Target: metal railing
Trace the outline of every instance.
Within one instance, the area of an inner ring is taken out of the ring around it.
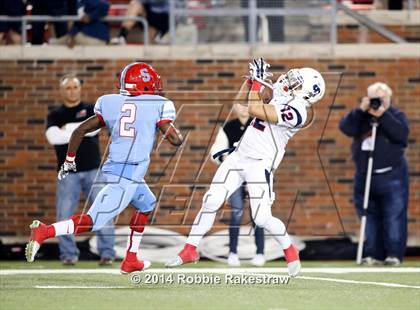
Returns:
[[[250,44],[255,44],[257,40],[257,20],[258,16],[316,16],[328,15],[331,16],[331,21],[329,37],[332,45],[337,44],[337,29],[336,25],[337,5],[336,0],[329,0],[329,6],[316,8],[311,7],[297,8],[261,8],[257,7],[257,0],[248,0],[248,8],[222,8],[200,9],[177,7],[177,1],[169,1],[170,7],[169,29],[171,40],[171,44],[176,44],[176,22],[177,18],[194,16],[205,17],[248,17],[249,21],[248,26],[248,40]]]
[[[406,40],[405,40],[393,32],[389,30],[385,27],[376,23],[367,17],[349,8],[342,4],[338,4],[338,8],[356,20],[360,23],[366,26],[380,34],[391,41],[395,42],[396,43],[406,43]]]
[[[404,40],[367,17],[352,10],[337,2],[337,0],[322,0],[317,7],[301,7],[297,8],[287,7],[267,8],[257,7],[258,0],[248,0],[248,7],[225,7],[199,8],[183,7],[177,6],[181,3],[187,4],[189,1],[175,0],[169,0],[169,27],[170,43],[174,45],[182,42],[177,42],[177,38],[176,31],[178,18],[199,17],[231,17],[248,18],[246,25],[248,34],[248,44],[254,45],[257,43],[258,31],[258,17],[286,17],[305,16],[309,17],[316,16],[329,16],[331,21],[328,26],[329,32],[329,41],[332,47],[336,46],[337,40],[337,12],[341,10],[348,15],[354,18],[366,26],[395,42],[403,43]],[[21,23],[22,44],[27,44],[27,27],[30,22],[57,22],[80,21],[79,16],[43,16],[37,15],[16,17],[0,15],[0,21]],[[149,45],[149,26],[147,21],[144,17],[128,16],[108,16],[101,20],[107,22],[120,22],[128,20],[132,20],[139,22],[143,25],[143,40],[145,45]],[[408,0],[408,10],[414,10],[414,0]],[[304,3],[310,3],[310,1]]]
[[[355,11],[336,0],[321,0],[317,3],[313,1],[302,2],[306,7],[257,7],[258,0],[247,0],[247,7],[214,7],[205,9],[203,8],[196,8],[177,6],[180,3],[186,3],[186,2],[169,1],[170,8],[169,31],[172,45],[177,44],[177,36],[176,31],[177,23],[177,19],[183,19],[191,17],[199,18],[212,17],[220,18],[223,17],[245,17],[249,20],[246,24],[248,35],[247,39],[249,44],[254,45],[257,43],[258,29],[258,18],[265,17],[291,17],[302,16],[306,17],[321,16],[330,16],[329,33],[329,42],[333,48],[337,43],[337,12],[340,11],[353,18],[361,24],[382,35],[391,41],[398,43],[406,43],[405,40],[385,27],[377,23],[370,18]],[[414,9],[414,2],[409,0],[408,7],[409,12]],[[308,7],[311,3],[316,3],[318,6]],[[289,1],[288,5],[294,2]],[[273,0],[273,6],[276,2]]]
[[[21,33],[22,43],[24,46],[27,42],[27,27],[28,23],[35,22],[66,22],[71,21],[76,22],[80,21],[80,17],[67,15],[61,16],[52,16],[36,15],[30,16],[14,17],[10,16],[0,15],[0,21],[7,22],[21,22]],[[102,21],[107,22],[120,22],[128,20],[133,20],[142,24],[143,28],[143,34],[144,44],[148,46],[149,40],[149,27],[148,23],[146,19],[142,17],[130,16],[108,16],[102,19]]]
[[[417,2],[417,5],[419,1],[418,0],[408,0],[408,4],[407,7],[409,11],[411,11],[415,9],[415,1]]]

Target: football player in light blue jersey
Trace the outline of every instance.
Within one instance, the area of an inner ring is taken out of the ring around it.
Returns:
[[[148,215],[155,207],[156,199],[144,180],[150,160],[150,154],[154,144],[157,131],[160,130],[163,135],[172,145],[177,146],[181,145],[183,140],[182,136],[173,124],[176,114],[173,102],[159,95],[162,90],[160,77],[150,65],[143,63],[132,63],[125,67],[119,78],[120,94],[104,95],[97,100],[94,110],[96,115],[86,120],[73,132],[69,144],[66,160],[58,174],[58,179],[63,179],[71,172],[76,172],[75,158],[77,150],[85,134],[106,126],[111,134],[111,140],[108,157],[102,168],[107,180],[106,186],[100,191],[91,207],[87,213],[76,214],[67,220],[48,225],[36,220],[30,225],[31,231],[31,238],[26,248],[26,257],[28,262],[32,262],[42,243],[47,239],[62,235],[73,234],[79,234],[83,232],[99,230],[110,220],[119,214],[131,203],[135,208],[130,223],[131,234],[128,238],[127,252],[121,266],[121,273],[128,273],[146,269],[152,264],[147,261],[141,261],[137,259],[137,254]]]
[[[154,144],[157,128],[166,122],[173,122],[175,119],[175,108],[172,102],[165,98],[157,95],[144,95],[133,97],[129,97],[122,95],[113,94],[100,97],[97,101],[94,109],[96,114],[102,118],[108,128],[112,128],[108,159],[103,166],[103,172],[109,173],[133,180],[141,180],[144,175],[143,169],[139,169],[139,162],[142,166],[147,168],[150,158],[150,154]]]

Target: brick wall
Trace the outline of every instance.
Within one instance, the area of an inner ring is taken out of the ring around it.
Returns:
[[[338,131],[338,120],[350,109],[355,106],[369,84],[378,80],[387,81],[394,90],[396,104],[408,115],[411,124],[410,143],[407,152],[411,173],[409,219],[409,233],[413,238],[420,229],[420,170],[418,138],[420,131],[420,92],[419,59],[371,59],[297,60],[289,59],[271,60],[273,71],[282,72],[292,67],[313,66],[323,72],[328,86],[325,99],[315,107],[315,121],[311,127],[298,133],[289,143],[285,157],[275,176],[276,200],[273,207],[273,213],[289,223],[289,232],[300,235],[329,236],[357,232],[358,222],[352,202],[353,163],[350,158],[350,140]],[[84,80],[83,99],[92,103],[97,96],[115,91],[115,74],[130,60],[78,60],[23,60],[19,61],[0,61],[0,92],[2,121],[0,125],[0,235],[24,235],[28,233],[27,226],[34,217],[49,222],[55,219],[55,159],[53,149],[44,138],[45,122],[48,109],[60,103],[56,80],[65,72],[75,72]],[[206,189],[216,168],[212,162],[205,161],[208,147],[215,136],[217,126],[228,117],[234,92],[241,83],[241,76],[246,73],[247,60],[167,60],[151,62],[163,77],[167,96],[175,101],[179,113],[177,124],[189,138],[180,156],[170,145],[163,145],[154,153],[147,178],[150,186],[160,200],[154,219],[154,224],[171,227],[185,233],[189,230],[181,224],[191,224]],[[125,224],[130,213],[125,212],[119,219],[118,224]],[[228,207],[220,214],[218,224],[228,217]],[[107,135],[102,133],[102,149],[106,146]],[[333,99],[338,88],[338,93],[334,104]]]

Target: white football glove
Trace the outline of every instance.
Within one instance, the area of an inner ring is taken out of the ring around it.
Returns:
[[[268,78],[273,76],[273,74],[272,73],[268,71],[271,65],[266,62],[265,62],[263,58],[258,58],[260,59],[255,59],[250,63],[249,64],[249,69],[250,77],[252,80],[256,80],[260,82],[265,84],[264,80],[265,81]]]
[[[58,173],[58,180],[62,180],[65,178],[66,178],[70,171],[76,172],[76,166],[75,162],[71,162],[65,161],[62,165],[59,172]]]
[[[66,124],[61,128],[68,132],[71,133],[80,125],[80,123],[72,122],[74,123],[68,123]]]

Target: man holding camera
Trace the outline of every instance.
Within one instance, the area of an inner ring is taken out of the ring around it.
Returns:
[[[375,265],[385,263],[385,265],[400,265],[405,252],[407,236],[407,214],[409,185],[407,164],[404,154],[408,141],[409,127],[407,118],[400,110],[391,105],[392,91],[389,86],[383,83],[378,82],[369,86],[367,90],[367,96],[362,99],[359,108],[354,109],[340,121],[340,128],[343,133],[353,138],[352,151],[352,157],[356,167],[356,173],[354,183],[354,200],[359,216],[363,214],[363,201],[369,153],[374,142],[373,163],[370,191],[367,213],[366,237],[363,262],[369,265]],[[371,140],[372,122],[378,122],[376,141]]]

